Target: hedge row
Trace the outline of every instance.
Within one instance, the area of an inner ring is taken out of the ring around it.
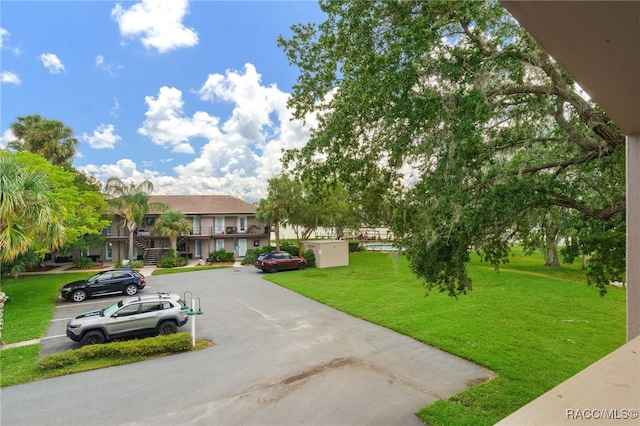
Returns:
[[[60,354],[50,355],[43,358],[40,362],[40,370],[47,370],[61,368],[76,364],[91,359],[117,357],[138,356],[142,357],[189,351],[192,349],[192,339],[189,333],[182,332],[169,335],[158,336],[149,338],[115,342],[104,344],[90,345],[84,346],[76,350],[71,350]]]

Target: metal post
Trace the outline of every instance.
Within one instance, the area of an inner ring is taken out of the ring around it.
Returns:
[[[192,333],[191,331],[192,337],[192,344],[195,348],[196,343],[195,334],[195,322],[196,315],[191,315],[192,325]],[[192,302],[191,306],[192,312],[195,312],[195,298],[192,298],[191,301]]]

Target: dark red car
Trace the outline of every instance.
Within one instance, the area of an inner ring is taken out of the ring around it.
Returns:
[[[255,267],[264,271],[274,273],[282,270],[305,269],[307,266],[307,260],[301,257],[293,256],[287,252],[271,252],[265,253],[259,255],[255,263]]]

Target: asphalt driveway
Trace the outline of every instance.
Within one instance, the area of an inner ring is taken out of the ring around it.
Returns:
[[[214,341],[214,347],[199,351],[0,389],[0,416],[3,425],[162,425],[166,424],[239,425],[408,425],[421,423],[414,413],[421,408],[491,377],[491,373],[473,364],[386,329],[352,317],[263,280],[262,273],[250,267],[236,268],[147,277],[147,288],[142,292],[169,291],[183,294],[187,291],[200,298],[203,315],[196,317],[196,338]],[[119,298],[108,297],[77,304],[60,304],[46,338],[41,343],[42,353],[52,353],[79,346],[63,336],[66,319],[74,314],[106,306]],[[190,332],[189,323],[180,330]]]

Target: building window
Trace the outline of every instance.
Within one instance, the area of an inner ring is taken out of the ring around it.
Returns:
[[[225,229],[224,226],[224,217],[215,217],[215,234],[222,234]]]

